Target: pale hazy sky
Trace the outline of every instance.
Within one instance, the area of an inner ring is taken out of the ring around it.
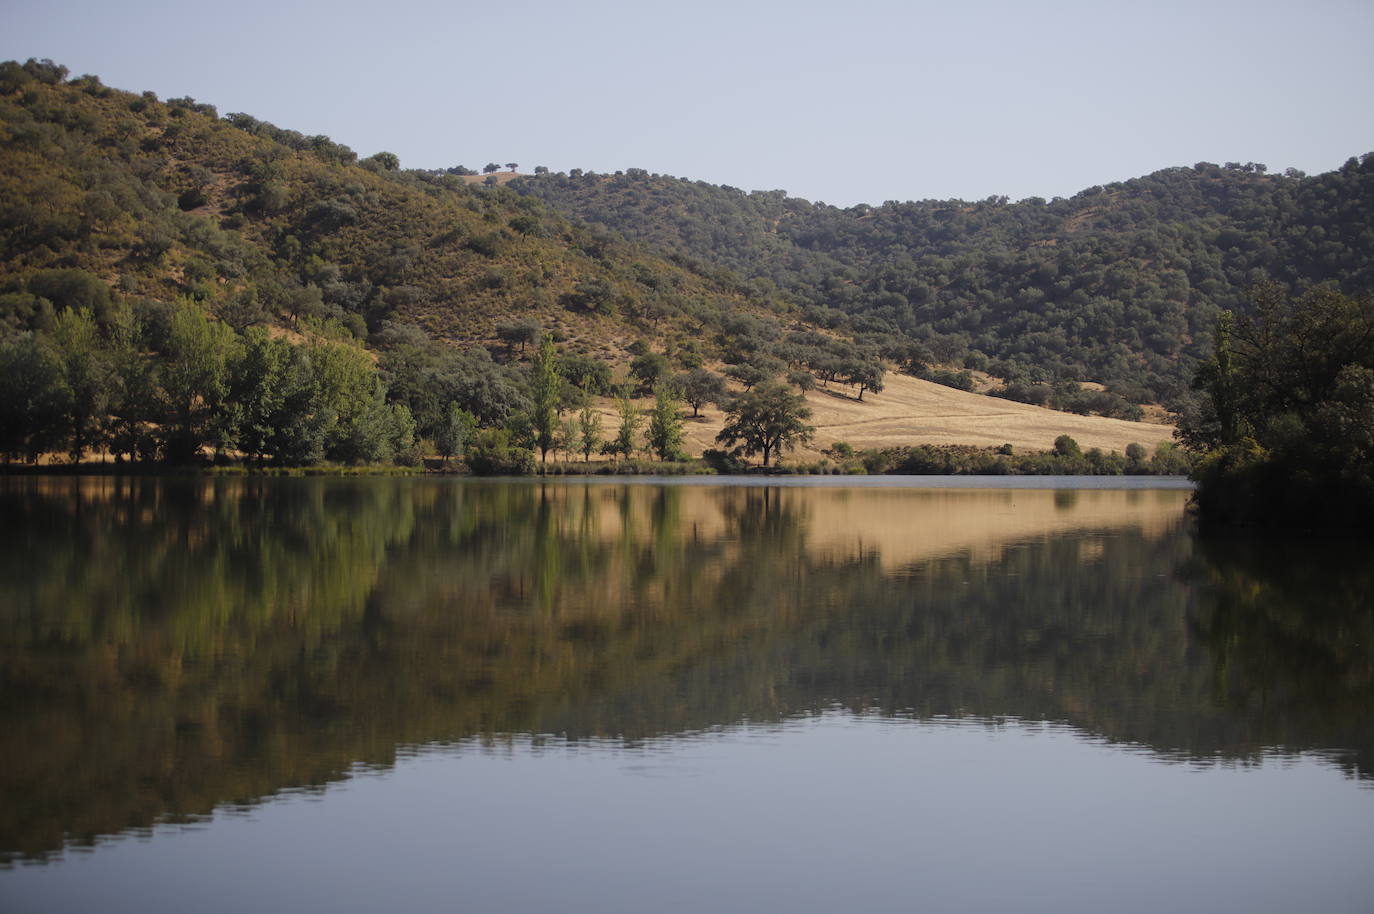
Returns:
[[[490,161],[607,172],[632,167],[751,189],[785,189],[797,196],[844,205],[897,199],[1068,196],[1086,187],[1199,161],[1251,161],[1319,173],[1374,149],[1374,2],[1367,0],[1172,2],[950,0],[946,2],[710,0],[688,3],[517,0],[481,4],[419,0],[303,2],[164,0],[0,0],[0,59],[49,58],[119,88],[195,99],[349,145],[362,155],[390,149],[406,167],[481,166]]]

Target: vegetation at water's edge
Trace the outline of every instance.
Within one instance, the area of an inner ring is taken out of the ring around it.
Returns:
[[[1199,371],[1196,384],[1206,394],[1202,410],[1181,426],[1182,439],[1198,454],[1196,503],[1204,527],[1307,528],[1354,528],[1374,532],[1374,297],[1354,298],[1324,288],[1295,299],[1272,287],[1259,291],[1253,316],[1224,315],[1219,323],[1214,356]]]
[[[1138,443],[1128,445],[1125,455],[1094,448],[1083,451],[1071,436],[1060,435],[1051,450],[1018,452],[1008,444],[993,449],[962,445],[921,445],[857,451],[838,441],[827,450],[828,462],[798,467],[804,472],[879,473],[897,475],[1004,475],[1057,476],[1186,475],[1192,467],[1189,455],[1171,442],[1161,442],[1152,453]]]

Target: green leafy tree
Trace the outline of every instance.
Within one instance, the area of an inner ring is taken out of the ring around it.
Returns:
[[[816,378],[811,372],[803,370],[794,370],[787,373],[787,381],[788,385],[797,387],[799,392],[803,394],[815,389],[816,385]]]
[[[1200,364],[1193,380],[1193,388],[1205,394],[1201,412],[1190,417],[1180,427],[1180,436],[1188,446],[1200,452],[1220,447],[1236,446],[1248,430],[1242,417],[1240,380],[1232,353],[1232,340],[1237,325],[1233,312],[1226,311],[1218,316],[1214,337],[1212,358]]]
[[[407,425],[413,435],[413,421],[407,408],[404,416],[398,415],[392,404],[386,403],[384,387],[378,381],[373,388],[371,399],[359,410],[337,425],[330,449],[326,452],[326,456],[350,464],[385,463],[391,461],[396,454],[397,444],[405,441]]]
[[[885,367],[880,362],[860,362],[850,366],[846,372],[846,380],[850,385],[858,387],[858,398],[861,402],[865,391],[881,392],[884,388]]]
[[[768,467],[771,457],[811,441],[815,428],[804,423],[812,414],[802,397],[790,393],[787,388],[774,382],[768,382],[735,398],[727,408],[727,422],[715,440],[747,458],[761,453],[764,467]]]
[[[50,269],[37,271],[29,276],[26,284],[28,292],[51,302],[58,309],[86,310],[102,325],[109,320],[113,304],[109,286],[91,273],[80,269]]]
[[[648,445],[661,461],[685,459],[686,455],[682,448],[683,440],[683,422],[678,413],[679,398],[673,385],[661,381],[655,388],[655,404],[650,416],[647,437]]]
[[[395,154],[387,151],[383,151],[375,154],[367,159],[363,160],[363,164],[371,163],[380,170],[387,171],[397,171],[400,167],[400,162],[399,157]]]
[[[1156,447],[1155,452],[1151,457],[1149,463],[1150,472],[1156,475],[1187,475],[1192,472],[1193,468],[1192,462],[1188,453],[1173,442],[1160,442]]]
[[[1148,468],[1148,450],[1141,444],[1137,442],[1132,442],[1125,448],[1126,472],[1134,474],[1145,472]]]
[[[697,368],[678,377],[677,386],[683,398],[693,409],[693,418],[698,417],[700,408],[708,403],[719,404],[726,398],[727,392],[724,380],[720,375],[703,368]]]
[[[416,435],[416,423],[407,405],[403,403],[389,403],[388,408],[388,418],[387,441],[393,461],[402,466],[414,466],[419,464],[422,457]]]
[[[599,448],[603,441],[601,415],[590,406],[586,406],[581,411],[578,418],[578,441],[584,457],[584,462],[589,462],[591,454]]]
[[[651,391],[658,385],[660,381],[666,378],[671,368],[668,358],[662,354],[653,352],[646,352],[635,357],[631,362],[629,369],[630,375],[639,381],[640,391]]]
[[[546,463],[548,451],[554,447],[562,387],[562,378],[558,371],[558,359],[554,342],[551,334],[543,334],[532,367],[532,407],[530,416],[536,447],[540,450],[541,462]]]
[[[391,444],[392,419],[386,403],[384,386],[368,354],[357,347],[346,343],[322,342],[310,347],[309,354],[319,398],[317,407],[321,415],[324,435],[323,445],[325,458],[350,463],[381,462],[392,457]]]
[[[71,394],[67,434],[69,455],[73,461],[81,461],[87,450],[104,443],[111,396],[112,380],[107,348],[103,345],[92,312],[84,309],[67,309],[56,316],[52,337],[63,363],[67,387]]]
[[[1195,498],[1204,527],[1214,524],[1374,529],[1374,345],[1374,296],[1355,298],[1324,287],[1295,300],[1276,286],[1257,288],[1252,316],[1219,322],[1215,358],[1198,372],[1198,383],[1207,396],[1207,410],[1183,423],[1181,437],[1198,456]]]
[[[743,385],[746,391],[750,391],[756,386],[772,379],[785,368],[785,363],[773,357],[755,355],[747,360],[730,366],[726,370],[727,376]]]
[[[30,332],[0,347],[0,412],[0,454],[7,462],[20,457],[36,464],[41,454],[58,449],[65,438],[72,401],[61,358],[46,341]]]
[[[509,348],[515,348],[520,357],[524,355],[526,345],[537,343],[541,337],[541,328],[539,323],[533,319],[525,318],[497,324],[496,331],[497,338]]]
[[[231,368],[231,399],[239,407],[238,449],[259,463],[265,459],[285,400],[284,376],[292,347],[283,340],[271,336],[264,328],[252,327],[244,334],[242,355]]]
[[[638,445],[639,431],[644,420],[631,397],[622,394],[616,401],[619,422],[615,438],[603,448],[608,454],[628,458],[632,456]]]
[[[611,391],[613,384],[613,376],[611,366],[603,361],[586,356],[574,354],[563,354],[559,360],[559,372],[570,385],[594,396],[606,395]]]
[[[563,451],[566,460],[571,461],[575,453],[580,449],[579,430],[578,419],[574,416],[569,416],[562,420],[559,426],[557,438],[558,448]]]
[[[473,439],[477,426],[477,420],[472,414],[461,408],[456,401],[451,401],[435,437],[435,445],[446,466],[453,455],[463,453],[467,444]]]
[[[143,350],[144,322],[129,309],[115,314],[110,326],[108,355],[111,368],[111,391],[109,443],[116,460],[149,458],[156,452],[156,444],[150,423],[155,418],[159,396],[156,378],[157,366],[155,361],[145,357]]]
[[[163,440],[164,458],[175,464],[186,464],[198,459],[203,446],[225,444],[224,436],[233,430],[225,426],[233,417],[226,407],[230,366],[236,356],[237,338],[230,327],[207,317],[201,308],[182,300],[171,313],[164,362],[158,376],[166,412]]]
[[[564,293],[560,296],[560,302],[567,308],[574,311],[581,311],[609,315],[616,311],[616,294],[614,286],[606,279],[599,278],[578,282],[572,291]]]
[[[276,464],[300,466],[314,464],[324,459],[327,440],[336,418],[334,413],[324,405],[324,396],[310,351],[306,346],[291,346],[279,382],[281,393],[279,407],[267,422],[270,432],[267,449]]]

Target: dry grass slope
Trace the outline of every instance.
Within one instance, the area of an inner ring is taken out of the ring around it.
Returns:
[[[994,447],[1008,442],[1019,449],[1049,449],[1058,435],[1069,434],[1083,447],[1122,452],[1129,443],[1138,442],[1152,449],[1157,442],[1172,440],[1172,426],[1072,414],[963,391],[898,374],[887,375],[885,390],[858,403],[844,391],[816,390],[807,397],[813,411],[812,423],[817,428],[816,443],[822,446],[841,440],[862,448],[925,444],[962,444]]]
[[[814,459],[834,442],[843,441],[857,448],[953,444],[995,447],[1009,442],[1019,451],[1050,450],[1056,437],[1067,433],[1085,450],[1094,447],[1123,454],[1128,444],[1138,442],[1152,451],[1158,443],[1172,441],[1173,426],[1072,414],[963,391],[894,373],[887,376],[883,393],[868,393],[860,403],[843,386],[815,390],[806,395],[816,432],[812,447],[795,453],[790,458]],[[725,422],[721,409],[705,407],[700,418],[686,420],[686,451],[695,458],[706,448],[716,447],[715,437]],[[606,431],[613,434],[618,421],[608,400],[602,406]],[[651,401],[640,401],[647,412]]]

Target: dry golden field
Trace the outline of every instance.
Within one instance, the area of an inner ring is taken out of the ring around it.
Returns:
[[[1136,441],[1152,451],[1158,443],[1172,440],[1173,426],[1078,415],[963,391],[890,372],[885,379],[885,390],[878,394],[866,393],[862,402],[853,397],[849,388],[838,386],[812,391],[806,396],[816,431],[812,446],[792,457],[812,458],[836,441],[845,441],[857,449],[926,444],[956,444],[995,447],[1009,442],[1019,451],[1049,450],[1058,435],[1070,434],[1084,450],[1095,447],[1124,454],[1127,445]],[[698,457],[703,449],[716,446],[713,440],[725,421],[721,410],[707,406],[699,419],[687,419],[687,452]],[[605,429],[612,434],[617,420],[606,407]]]

